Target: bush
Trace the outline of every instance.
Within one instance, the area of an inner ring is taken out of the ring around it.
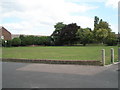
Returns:
[[[6,46],[9,47],[13,46],[12,45],[12,40],[7,40]]]
[[[13,39],[12,40],[12,46],[20,46],[21,44],[21,39],[19,38],[15,38]]]
[[[26,46],[25,36],[24,35],[20,35],[19,37],[21,40],[21,46]]]
[[[4,48],[5,44],[5,40],[2,40],[2,45]]]
[[[12,45],[12,40],[2,40],[2,46],[5,47],[11,47]]]
[[[111,39],[110,39],[106,41],[106,44],[109,46],[113,46],[117,45],[117,40]]]
[[[34,44],[37,45],[42,45],[47,46],[51,45],[51,38],[48,36],[43,36],[39,37],[35,37],[34,40]]]
[[[110,32],[106,40],[105,39],[105,44],[109,45],[107,46],[112,46],[117,45],[117,41],[118,41],[116,36],[115,33]]]

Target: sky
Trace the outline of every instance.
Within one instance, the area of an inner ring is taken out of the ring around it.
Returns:
[[[1,0],[0,5],[0,26],[3,26],[13,34],[18,34],[37,35],[51,35],[54,30],[55,30],[54,25],[58,22],[63,22],[64,24],[77,23],[77,25],[83,27],[81,28],[85,28],[88,27],[93,29],[94,27],[94,17],[97,16],[104,21],[108,22],[112,31],[117,33],[118,31],[118,1],[120,0]]]

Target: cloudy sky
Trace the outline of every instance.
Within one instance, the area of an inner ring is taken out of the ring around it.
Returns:
[[[94,23],[94,16],[98,16],[101,19],[108,22],[111,26],[112,30],[117,33],[118,31],[118,0],[1,0],[0,3],[0,26],[4,26],[7,29],[13,34],[21,34],[40,35],[51,35],[54,30],[54,25],[58,22],[64,22],[65,24],[74,23],[78,23],[76,24],[82,27],[82,28],[89,27],[93,29]]]

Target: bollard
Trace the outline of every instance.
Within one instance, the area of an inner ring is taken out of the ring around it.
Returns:
[[[102,49],[102,64],[104,67],[105,63],[105,49]]]
[[[114,50],[115,49],[111,48],[111,63],[114,63]]]

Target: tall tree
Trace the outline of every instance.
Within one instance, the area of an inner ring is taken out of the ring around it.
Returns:
[[[99,17],[95,16],[94,21],[94,30],[98,29],[97,26],[98,28],[99,21]]]
[[[93,30],[94,36],[94,41],[97,42],[101,42],[107,37],[106,34],[107,36],[110,31],[111,33],[111,29],[109,23],[106,23],[108,22],[101,20],[103,19],[98,20],[100,19],[96,16],[95,15],[94,22],[94,32]]]

